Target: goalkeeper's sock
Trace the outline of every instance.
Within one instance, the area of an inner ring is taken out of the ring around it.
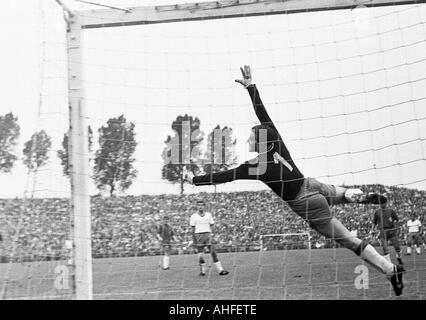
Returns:
[[[418,255],[421,254],[421,250],[420,246],[418,247],[416,247],[416,252]]]
[[[383,256],[388,262],[391,262],[390,254],[389,253]]]
[[[361,254],[361,258],[367,262],[378,270],[387,275],[392,275],[394,271],[394,265],[390,262],[384,257],[379,254],[369,243],[368,245],[366,245]]]
[[[216,267],[216,268],[218,271],[219,272],[223,271],[223,268],[220,261],[218,261],[214,263]]]

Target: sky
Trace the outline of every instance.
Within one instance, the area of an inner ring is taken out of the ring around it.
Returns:
[[[315,177],[327,183],[342,184],[379,183],[426,190],[426,5],[412,5],[369,9],[345,10],[268,16],[84,30],[82,59],[87,121],[95,129],[95,143],[98,129],[110,118],[122,114],[136,125],[136,138],[138,145],[135,155],[138,175],[127,194],[179,193],[179,187],[161,179],[162,153],[167,135],[172,134],[170,125],[178,115],[189,114],[201,119],[201,128],[206,134],[217,125],[232,127],[237,143],[236,154],[240,163],[251,158],[246,141],[252,126],[258,123],[247,93],[234,80],[241,77],[239,66],[249,64],[265,105],[286,143],[296,163],[305,176]],[[20,159],[10,173],[1,173],[0,198],[20,197],[31,194],[37,197],[69,197],[69,180],[64,177],[56,151],[60,149],[63,135],[68,129],[66,37],[62,10],[54,0],[4,1],[0,17],[0,36],[5,44],[0,53],[1,83],[3,99],[0,109],[0,116],[12,111],[17,116],[22,131],[16,151]],[[53,140],[49,163],[35,177],[28,174],[21,161],[23,145],[34,132],[43,128]],[[259,190],[265,188],[262,183],[254,181],[238,181],[218,186],[217,191]],[[124,7],[130,6],[188,2],[187,1],[98,1],[102,3]],[[73,10],[93,9],[94,7],[71,0],[64,2]],[[187,192],[213,191],[212,187],[188,187]],[[92,183],[91,194],[96,194],[97,190]]]

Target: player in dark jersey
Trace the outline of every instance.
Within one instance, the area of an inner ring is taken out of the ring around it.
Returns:
[[[353,236],[347,228],[332,214],[329,206],[334,204],[354,202],[362,203],[373,202],[376,195],[364,195],[360,189],[350,189],[322,183],[313,178],[305,177],[297,167],[292,158],[277,129],[265,109],[256,86],[252,81],[251,71],[249,66],[240,69],[243,75],[243,80],[235,80],[246,88],[250,97],[256,114],[261,124],[253,127],[249,141],[250,152],[255,152],[259,154],[256,158],[246,162],[235,168],[230,170],[194,177],[191,172],[187,174],[187,180],[197,186],[210,185],[228,182],[240,179],[260,180],[270,188],[287,203],[294,212],[307,221],[312,228],[326,237],[334,240],[343,246],[351,250],[377,269],[388,276],[397,295],[401,294],[403,289],[402,278],[403,268],[399,265],[394,265],[382,256],[366,241]]]
[[[402,265],[401,252],[400,244],[398,239],[399,235],[399,227],[398,225],[399,219],[396,212],[392,209],[387,207],[387,201],[380,204],[381,208],[375,211],[373,221],[373,228],[371,233],[375,233],[377,229],[379,233],[379,239],[381,243],[383,250],[384,257],[390,262],[390,257],[388,245],[388,240],[394,246],[398,263]]]
[[[159,226],[158,231],[158,237],[161,242],[163,253],[163,267],[162,265],[163,270],[168,270],[169,268],[170,256],[171,246],[171,242],[174,236],[174,233],[172,228],[169,224],[169,218],[166,214],[163,218],[163,223]]]

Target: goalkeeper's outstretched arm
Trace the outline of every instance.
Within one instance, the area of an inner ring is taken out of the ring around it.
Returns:
[[[242,80],[238,79],[234,81],[243,85],[247,90],[251,99],[256,115],[261,123],[269,126],[275,130],[279,134],[272,120],[267,112],[265,107],[260,97],[259,91],[257,89],[256,85],[253,83],[252,78],[251,70],[250,66],[246,65],[240,68],[243,76]]]
[[[276,136],[275,140],[272,142],[276,142],[278,145],[279,154],[287,161],[293,161],[289,151],[282,138],[278,130],[269,115],[262,101],[258,90],[252,79],[252,74],[250,66],[246,65],[240,68],[244,79],[237,79],[234,81],[243,85],[247,90],[251,99],[253,107],[257,117],[262,125],[266,125],[274,131]]]
[[[246,179],[255,180],[259,179],[257,175],[249,174],[249,169],[251,166],[255,166],[255,164],[250,164],[248,161],[235,168],[219,172],[202,175],[198,176],[194,176],[192,172],[190,172],[185,176],[185,180],[194,185],[198,186],[207,185],[211,185],[220,184],[237,180],[241,180]]]

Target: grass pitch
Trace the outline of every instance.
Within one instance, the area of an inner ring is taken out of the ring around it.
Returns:
[[[169,271],[160,269],[161,260],[160,256],[101,259],[93,259],[93,286],[95,299],[175,299],[196,300],[213,299],[236,300],[244,299],[291,300],[342,300],[363,299],[372,300],[395,299],[426,300],[426,252],[419,255],[403,256],[406,271],[404,278],[405,288],[402,297],[395,297],[390,284],[386,277],[368,265],[368,288],[357,288],[355,279],[361,275],[355,272],[357,266],[363,265],[363,261],[347,249],[320,249],[316,250],[300,250],[224,253],[218,254],[222,264],[231,274],[220,277],[209,259],[207,276],[199,277],[198,259],[196,255],[171,255]],[[65,261],[43,262],[0,264],[0,291],[2,299],[72,299],[69,277],[66,277]]]

